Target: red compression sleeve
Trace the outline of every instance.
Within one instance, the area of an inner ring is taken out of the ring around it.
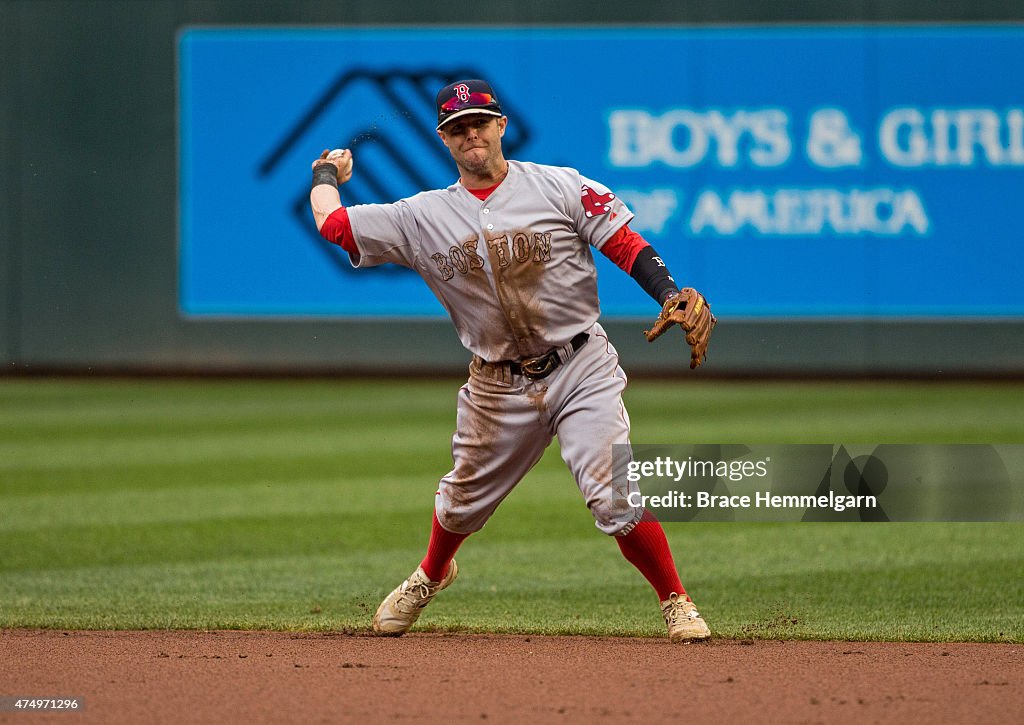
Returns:
[[[632,268],[637,256],[642,249],[649,246],[648,242],[626,225],[621,228],[602,246],[600,251],[627,274],[631,273]]]
[[[351,254],[356,254],[358,250],[354,237],[347,209],[345,207],[341,207],[330,214],[320,229],[320,234],[328,241],[338,245]]]

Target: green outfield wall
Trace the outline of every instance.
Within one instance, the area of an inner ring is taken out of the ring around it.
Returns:
[[[531,1],[477,3],[144,1],[115,2],[8,0],[0,3],[0,357],[4,372],[87,371],[448,372],[462,371],[468,359],[448,322],[201,319],[182,317],[178,304],[178,185],[176,40],[183,27],[251,25],[286,26],[489,25],[493,26],[626,24],[702,26],[811,23],[1024,23],[1024,4],[1009,1],[933,2],[654,2],[628,6],[620,2],[559,3]],[[707,374],[1020,375],[1024,370],[1024,320],[1004,319],[723,319],[715,338]],[[640,321],[608,324],[630,372],[655,373],[680,370],[687,354],[670,343],[646,346]],[[241,150],[224,149],[226,168]]]

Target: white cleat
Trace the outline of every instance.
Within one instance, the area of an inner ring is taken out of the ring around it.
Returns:
[[[440,582],[431,582],[420,567],[407,579],[387,596],[378,608],[372,623],[375,634],[386,636],[400,636],[410,629],[419,617],[422,611],[438,592],[449,586],[457,578],[458,570],[456,562],[452,560],[447,573]]]
[[[697,610],[695,605],[684,596],[672,593],[669,599],[661,602],[661,610],[667,625],[670,639],[674,643],[683,643],[704,640],[711,637],[711,631]]]

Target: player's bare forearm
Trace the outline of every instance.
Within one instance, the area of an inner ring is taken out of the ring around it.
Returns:
[[[310,195],[310,202],[318,232],[321,230],[326,220],[331,214],[342,206],[339,193],[337,188],[324,184],[320,184],[312,188]]]
[[[312,163],[313,177],[310,200],[312,210],[318,231],[321,230],[326,220],[331,214],[342,206],[337,186],[346,182],[351,178],[353,161],[351,153],[347,149],[337,150],[331,151],[324,150],[319,157]]]

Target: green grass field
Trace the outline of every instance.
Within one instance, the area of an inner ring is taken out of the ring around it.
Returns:
[[[415,567],[425,547],[437,478],[449,469],[457,381],[225,381],[0,379],[0,627],[95,628],[256,628],[308,630],[365,630],[379,599]],[[665,524],[686,585],[717,635],[738,638],[1024,641],[1024,524]],[[481,532],[469,539],[458,556],[462,576],[421,618],[420,628],[459,631],[665,635],[652,591],[609,539],[598,532],[554,446]],[[627,392],[635,442],[1023,443],[1022,384],[678,382],[633,381]]]

